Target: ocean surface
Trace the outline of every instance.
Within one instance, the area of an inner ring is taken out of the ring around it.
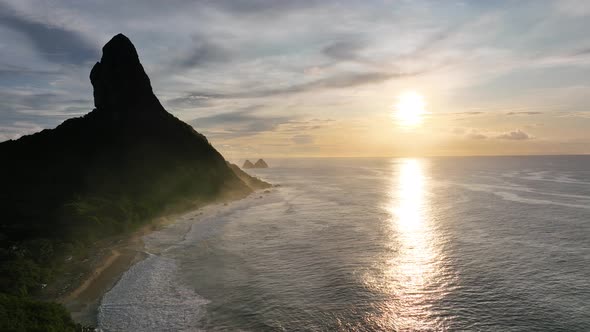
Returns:
[[[272,168],[249,172],[279,186],[226,205],[211,206],[185,214],[178,222],[145,238],[149,257],[132,267],[103,299],[99,311],[99,327],[105,331],[490,331],[590,331],[590,156],[560,156],[556,157],[486,157],[399,159],[335,159],[267,160]]]

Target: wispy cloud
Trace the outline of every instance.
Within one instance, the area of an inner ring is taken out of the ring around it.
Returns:
[[[488,136],[484,134],[479,130],[474,128],[468,128],[456,127],[451,131],[454,135],[458,135],[463,137],[467,139],[480,140],[489,138],[488,137]]]
[[[590,16],[590,3],[585,0],[561,0],[553,2],[555,7],[561,12],[571,16],[577,17]]]
[[[519,129],[512,131],[496,136],[496,138],[500,139],[513,140],[525,140],[532,139],[533,137],[527,133]]]
[[[487,139],[488,137],[488,136],[479,132],[475,131],[471,131],[464,136],[469,139],[474,139],[478,140],[483,139]]]
[[[505,114],[509,116],[524,115],[536,115],[543,114],[542,112],[536,111],[513,111],[512,112],[508,112]]]
[[[50,61],[65,64],[82,64],[91,61],[95,61],[100,53],[98,48],[91,43],[78,32],[63,27],[52,25],[47,23],[36,21],[19,13],[7,5],[0,2],[0,25],[24,35],[30,41],[32,46],[39,52],[39,55]]]
[[[5,125],[0,125],[0,142],[7,140],[13,139],[17,139],[23,135],[31,134],[39,131],[43,129],[41,126],[35,123],[29,122],[20,121],[16,121]]]
[[[389,80],[413,77],[422,74],[419,72],[411,72],[407,73],[401,72],[394,73],[382,72],[352,72],[339,74],[333,76],[312,81],[305,83],[280,87],[256,89],[224,93],[196,92],[191,93],[179,98],[173,99],[172,102],[181,102],[189,100],[224,99],[251,98],[259,98],[313,92],[329,89],[341,89],[354,87],[385,82]]]
[[[299,134],[301,135],[296,135],[292,137],[292,140],[295,144],[304,145],[313,143],[314,139],[315,138],[311,135],[305,134]]]
[[[287,123],[295,118],[291,116],[284,116],[262,115],[256,112],[264,106],[258,105],[254,105],[237,110],[233,112],[229,112],[203,117],[196,118],[189,122],[195,128],[215,137],[225,139],[250,136],[275,130],[279,125]]]
[[[214,64],[225,63],[229,62],[233,57],[234,53],[227,48],[202,36],[197,36],[193,38],[194,44],[190,50],[185,54],[181,55],[176,63],[183,68],[189,68]]]
[[[346,61],[357,60],[361,59],[360,51],[366,47],[366,42],[356,39],[352,39],[348,40],[344,40],[338,41],[331,43],[322,49],[322,53],[327,56],[335,60],[342,61]]]
[[[2,131],[7,133],[5,137],[13,138],[25,134],[31,133],[30,128],[42,128],[53,127],[57,125],[67,118],[83,115],[91,110],[92,101],[83,99],[72,99],[68,94],[47,92],[41,93],[37,93],[26,90],[10,90],[8,91],[0,91],[0,108],[2,111],[0,118],[0,125]],[[20,124],[27,124],[26,126]]]

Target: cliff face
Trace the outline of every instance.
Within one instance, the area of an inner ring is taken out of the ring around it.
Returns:
[[[104,46],[102,58],[92,69],[90,77],[94,90],[95,109],[82,117],[67,120],[56,128],[6,142],[0,143],[0,153],[3,161],[0,166],[0,181],[3,187],[0,196],[0,207],[4,214],[0,227],[0,239],[23,239],[39,237],[62,237],[66,233],[76,236],[87,231],[90,224],[113,224],[128,222],[129,218],[146,218],[173,204],[195,200],[209,200],[229,193],[244,195],[252,191],[230,168],[222,156],[212,147],[204,136],[166,111],[152,91],[150,81],[140,62],[135,48],[128,38],[120,33]]]

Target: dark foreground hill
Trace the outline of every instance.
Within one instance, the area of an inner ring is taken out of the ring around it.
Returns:
[[[160,214],[220,198],[244,197],[254,189],[269,186],[265,182],[252,180],[247,184],[230,168],[225,160],[210,144],[204,136],[166,111],[152,91],[150,81],[141,64],[134,46],[127,37],[119,34],[104,46],[102,58],[92,69],[90,77],[94,90],[95,109],[83,117],[70,119],[55,128],[6,142],[0,143],[0,182],[2,186],[0,193],[0,260],[0,292],[17,296],[26,296],[38,290],[40,285],[48,282],[57,265],[64,257],[75,254],[76,249],[98,239],[130,230]]]

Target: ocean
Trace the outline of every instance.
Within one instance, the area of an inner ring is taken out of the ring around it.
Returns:
[[[277,185],[267,192],[258,192],[243,200],[188,212],[171,225],[144,238],[149,257],[133,266],[103,298],[99,310],[99,327],[105,331],[566,331],[590,331],[590,156],[537,156],[533,157],[489,157],[345,159],[328,158],[267,160],[272,168],[248,170],[252,174]]]

